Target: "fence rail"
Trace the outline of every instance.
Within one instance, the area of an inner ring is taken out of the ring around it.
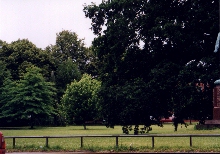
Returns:
[[[117,148],[118,146],[118,140],[119,138],[132,137],[148,137],[152,138],[152,148],[154,148],[155,144],[155,140],[153,140],[157,137],[189,137],[189,144],[191,148],[192,146],[192,138],[195,137],[220,137],[220,134],[174,134],[156,134],[152,135],[83,135],[65,136],[5,136],[5,138],[12,138],[13,140],[13,148],[15,148],[16,142],[16,138],[44,138],[46,139],[46,143],[45,144],[47,148],[49,145],[49,138],[81,138],[81,147],[83,147],[83,138],[94,137],[94,138],[98,137],[105,138],[115,138],[115,144]]]

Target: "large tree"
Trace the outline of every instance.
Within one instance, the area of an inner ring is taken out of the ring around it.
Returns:
[[[54,103],[55,88],[54,88],[52,83],[46,81],[41,73],[41,69],[33,66],[26,69],[26,71],[19,81],[11,81],[10,79],[6,79],[3,86],[1,90],[2,91],[0,103],[0,108],[1,112],[0,114],[0,118],[15,122],[16,121],[25,121],[29,120],[30,122],[31,128],[33,128],[35,122],[39,122],[44,118],[49,119],[54,113],[53,103]]]
[[[114,93],[113,89],[122,89],[116,93],[121,95],[126,92],[121,87],[126,86],[130,82],[132,87],[134,80],[140,79],[146,83],[147,90],[143,91],[146,95],[148,101],[140,100],[140,109],[146,106],[153,106],[152,110],[154,114],[164,116],[166,112],[174,110],[183,113],[185,104],[178,104],[178,93],[188,86],[188,83],[181,88],[177,88],[180,79],[180,72],[185,69],[187,63],[192,60],[198,63],[201,60],[208,65],[212,63],[215,66],[216,62],[214,52],[214,45],[218,31],[218,1],[183,0],[179,1],[175,0],[148,0],[144,1],[140,0],[113,0],[109,1],[104,1],[98,6],[93,3],[84,7],[85,16],[91,19],[93,32],[98,36],[93,42],[94,52],[96,52],[99,62],[99,75],[103,82],[103,88],[109,93],[102,93],[104,106],[107,104],[112,106],[107,113],[111,124],[119,123],[123,124],[124,119],[129,119],[130,116],[136,117],[133,111],[133,107],[130,103],[126,105],[124,101],[119,101]],[[123,118],[119,119],[117,113],[121,112],[125,109],[120,106],[128,106],[130,111],[125,114]],[[217,78],[215,67],[207,67],[214,80]],[[197,77],[205,75],[198,69],[192,71],[199,71]],[[152,114],[147,109],[146,115]],[[202,81],[207,81],[211,78],[208,77]],[[181,111],[180,108],[175,110],[178,106],[182,106]],[[190,83],[197,79],[194,79],[187,82]],[[134,123],[131,119],[130,123]]]
[[[99,105],[100,100],[98,96],[98,93],[100,89],[101,83],[101,82],[97,80],[92,78],[92,76],[86,74],[85,73],[80,81],[78,81],[74,80],[70,85],[68,85],[67,89],[64,94],[62,98],[62,102],[66,108],[67,112],[67,120],[68,118],[70,124],[74,123],[79,124],[84,124],[84,128],[86,129],[85,121],[94,120],[99,117],[100,109],[100,103]]]
[[[56,84],[59,93],[58,96],[58,102],[60,99],[60,97],[66,89],[67,84],[70,84],[74,79],[79,80],[81,77],[80,73],[81,74],[85,74],[83,73],[88,72],[90,73],[94,71],[91,71],[91,61],[94,59],[91,50],[85,46],[83,39],[80,39],[76,33],[68,30],[64,30],[56,34],[56,41],[55,45],[51,45],[47,47],[46,47],[45,51],[50,54],[52,59],[55,64],[55,68],[52,75],[53,76],[53,80]]]

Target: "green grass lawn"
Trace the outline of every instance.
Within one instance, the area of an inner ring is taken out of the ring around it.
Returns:
[[[16,139],[16,146],[14,150],[12,144],[12,139],[6,139],[7,151],[72,151],[82,150],[97,151],[160,151],[220,151],[220,138],[216,137],[193,137],[193,145],[191,148],[189,145],[189,137],[180,137],[176,138],[166,137],[155,137],[155,146],[156,147],[152,148],[152,143],[151,138],[141,137],[129,137],[129,134],[128,137],[119,137],[118,142],[119,146],[115,148],[115,138],[102,138],[96,137],[84,138],[83,143],[83,148],[80,147],[80,138],[73,138],[49,139],[49,148],[45,147],[45,139]],[[16,128],[12,129],[0,129],[3,132],[4,136],[57,136],[80,135],[122,135],[121,126],[116,126],[114,129],[103,126],[88,126],[86,131],[83,128],[83,126],[69,126],[67,127],[35,127],[35,129],[29,129],[29,127]],[[220,129],[208,130],[195,130],[193,125],[189,125],[187,128],[179,126],[178,131],[174,133],[174,127],[170,124],[164,124],[163,128],[156,126],[152,126],[153,130],[147,134],[220,134]]]

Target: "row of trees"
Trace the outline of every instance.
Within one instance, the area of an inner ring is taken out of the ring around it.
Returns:
[[[76,33],[65,30],[57,34],[56,43],[55,45],[50,45],[43,50],[38,48],[32,43],[25,39],[15,41],[9,44],[1,40],[0,58],[1,68],[0,81],[0,111],[1,126],[8,126],[25,125],[30,124],[33,129],[33,125],[64,125],[76,123],[82,123],[86,120],[91,120],[97,117],[98,112],[100,109],[93,107],[98,105],[95,97],[101,84],[89,74],[94,70],[91,62],[93,58],[92,51],[84,46],[83,40],[79,39]],[[74,115],[76,108],[83,108],[83,113],[82,111]],[[77,104],[77,100],[80,101],[78,106],[73,107]],[[78,89],[72,88],[78,84]],[[79,97],[82,97],[81,100],[77,96],[76,92],[78,92]],[[74,98],[67,100],[69,96]],[[73,121],[73,116],[77,120]]]
[[[219,69],[217,55],[213,52],[218,31],[218,1],[182,0],[148,0],[144,1],[140,0],[110,0],[102,2],[99,6],[93,3],[84,7],[85,16],[91,19],[93,32],[97,35],[89,49],[84,46],[83,40],[79,39],[76,33],[65,30],[57,34],[56,44],[48,46],[45,50],[40,49],[27,40],[20,40],[7,44],[1,40],[0,59],[0,73],[1,95],[0,108],[1,112],[0,116],[1,120],[10,121],[15,120],[27,123],[28,118],[37,118],[39,124],[63,125],[77,123],[81,124],[88,120],[94,120],[94,118],[104,118],[108,127],[118,124],[130,129],[129,125],[136,125],[136,132],[140,123],[148,127],[152,124],[148,117],[153,116],[157,119],[173,113],[180,118],[204,119],[204,117],[212,117],[212,94],[213,82],[218,79]],[[197,85],[204,84],[203,88]],[[24,109],[19,110],[18,106]]]

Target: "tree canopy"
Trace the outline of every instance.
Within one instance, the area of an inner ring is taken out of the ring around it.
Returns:
[[[2,92],[0,102],[0,108],[1,112],[0,114],[0,118],[6,119],[9,121],[25,121],[30,120],[30,124],[33,129],[33,127],[34,123],[38,121],[38,123],[41,118],[46,118],[52,117],[53,114],[55,114],[53,104],[54,100],[53,98],[55,94],[55,90],[52,83],[48,82],[47,83],[41,73],[41,69],[34,66],[27,68],[26,71],[19,81],[12,81],[9,79],[4,80],[4,84],[1,89]]]
[[[92,78],[90,75],[84,74],[81,80],[79,81],[74,80],[70,85],[68,85],[67,89],[64,94],[62,98],[62,103],[64,103],[64,105],[67,111],[67,117],[71,124],[72,123],[81,124],[85,124],[86,121],[94,120],[100,116],[100,103],[99,105],[100,100],[98,96],[98,93],[100,89],[101,83],[101,82],[97,80]]]
[[[51,72],[54,67],[54,65],[51,60],[49,54],[38,48],[33,43],[26,39],[21,39],[23,40],[18,40],[13,42],[9,44],[5,43],[3,43],[2,48],[0,51],[0,60],[5,62],[7,65],[7,69],[10,70],[13,79],[16,80],[20,79],[20,76],[25,72],[26,68],[31,67],[29,66],[34,65],[41,68],[43,72],[42,72],[44,76],[48,80],[50,77]]]
[[[81,40],[76,33],[66,30],[64,30],[56,34],[56,44],[47,47],[46,50],[52,54],[54,61],[55,59],[56,64],[59,64],[65,61],[69,58],[72,59],[73,62],[75,62],[81,73],[86,73],[86,66],[88,62],[89,58],[89,49],[85,47],[85,45],[82,38]]]
[[[186,107],[192,97],[183,92],[190,84],[195,88],[191,91],[191,95],[196,88],[196,84],[201,77],[203,77],[202,82],[209,83],[213,80],[217,79],[217,67],[216,55],[213,53],[215,44],[216,37],[218,33],[218,1],[183,0],[179,1],[173,0],[167,0],[163,1],[155,0],[148,0],[144,1],[140,0],[112,0],[110,1],[104,1],[98,6],[93,3],[84,7],[85,16],[91,19],[92,31],[98,36],[93,42],[93,49],[98,58],[98,63],[99,75],[103,83],[102,87],[106,92],[102,93],[103,101],[103,106],[109,105],[108,111],[109,123],[113,125],[117,123],[123,124],[124,119],[128,119],[128,123],[134,124],[133,119],[137,115],[132,111],[135,105],[133,99],[129,98],[131,103],[119,100],[117,96],[121,95],[124,100],[128,99],[126,93],[126,89],[121,87],[134,86],[133,81],[141,79],[146,88],[141,92],[146,94],[142,97],[138,100],[139,106],[135,112],[142,111],[144,108],[147,115],[153,114],[157,116],[163,116],[167,115],[168,111],[174,111],[176,115],[186,118],[190,114],[183,114],[185,110],[189,110]],[[187,78],[183,79],[182,77],[187,77],[186,71],[191,66],[186,64],[193,60],[196,66],[191,71],[193,78]],[[205,101],[212,105],[210,93],[208,94],[204,92],[200,94],[210,98]],[[122,113],[126,109],[127,112],[122,119],[118,119],[118,113]],[[140,116],[136,121],[144,121],[145,117]],[[120,89],[116,95],[112,95],[114,89]],[[145,109],[145,106],[152,107],[150,110]],[[201,61],[205,65],[197,66]],[[194,116],[195,115],[202,110],[193,112]],[[142,89],[140,85],[135,89]],[[202,118],[198,116],[194,118]],[[191,104],[194,103],[191,99]]]
[[[52,75],[52,80],[56,83],[56,87],[58,90],[58,102],[59,102],[67,87],[67,84],[69,84],[76,79],[76,80],[80,80],[82,75],[88,71],[91,72],[90,65],[93,58],[92,57],[89,48],[85,47],[83,40],[79,38],[77,34],[68,30],[64,30],[56,34],[56,41],[55,45],[51,45],[47,47],[46,47],[45,51],[50,55],[55,67],[53,70]]]

